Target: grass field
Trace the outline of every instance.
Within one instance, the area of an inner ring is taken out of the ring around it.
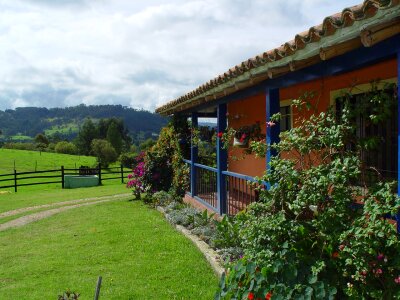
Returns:
[[[174,230],[157,211],[148,208],[138,201],[117,200],[112,202],[77,208],[24,226],[18,229],[9,229],[0,233],[0,299],[56,299],[57,295],[69,288],[82,294],[81,299],[93,299],[94,290],[98,276],[103,276],[100,299],[212,299],[217,283],[217,279],[202,255],[191,242]],[[48,194],[35,192],[30,193],[0,196],[0,206],[3,211],[15,208],[90,196],[124,192],[122,184],[119,191],[115,186],[69,190],[54,191]]]
[[[7,211],[25,207],[35,206],[44,204],[48,204],[82,198],[106,196],[127,193],[131,191],[122,184],[108,184],[101,186],[84,188],[70,189],[53,189],[31,190],[21,189],[21,191],[17,193],[8,193],[0,194],[0,213]]]
[[[78,168],[82,165],[91,167],[96,165],[96,158],[91,156],[82,156],[62,154],[46,152],[30,151],[22,150],[4,149],[0,148],[0,174],[12,174],[14,171],[14,163],[17,172],[29,172],[45,170],[60,170],[62,165],[66,168]],[[21,184],[50,181],[61,181],[61,171],[50,173],[45,173],[37,176],[50,176],[52,175],[59,176],[59,178],[39,179],[31,179],[19,180],[17,184]],[[49,184],[29,186],[25,186],[18,188],[18,191],[25,191],[49,189],[61,189],[61,183]],[[111,168],[118,168],[110,170],[103,169],[103,179],[105,179],[120,176],[117,174],[110,174],[110,172],[119,172],[119,165],[118,163],[109,166]],[[7,177],[0,177],[0,180],[7,179],[11,180],[0,182],[0,186],[14,185],[13,176],[11,175]],[[108,181],[104,180],[102,184],[116,184],[121,182],[121,179],[115,179]],[[124,178],[131,170],[129,169],[124,169]],[[33,174],[26,175],[20,176],[20,178],[34,176]],[[6,191],[13,191],[13,188],[7,188]],[[0,191],[4,191],[4,189],[0,189]]]
[[[62,165],[67,168],[74,168],[82,165],[93,166],[96,164],[96,158],[91,156],[82,156],[62,154],[46,152],[30,151],[22,150],[6,149],[0,148],[0,174],[12,173],[14,169],[14,161],[15,163],[15,169],[20,172],[25,171],[31,171],[47,169],[59,169]]]

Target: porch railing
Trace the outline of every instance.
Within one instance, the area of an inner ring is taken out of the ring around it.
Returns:
[[[218,207],[217,192],[217,169],[212,167],[207,166],[195,163],[196,188],[196,196],[210,206],[216,211]]]
[[[221,172],[224,174],[226,179],[227,197],[227,215],[235,215],[240,211],[246,208],[250,203],[258,201],[259,197],[259,190],[261,187],[257,180],[250,176],[240,174],[228,171]]]
[[[226,182],[226,199],[222,199],[222,201],[226,201],[227,215],[234,215],[247,207],[250,203],[258,201],[259,197],[259,189],[266,185],[264,183],[260,184],[257,180],[250,176],[240,174],[228,171],[223,171],[222,174],[224,175]],[[203,204],[217,212],[219,209],[217,183],[217,169],[215,168],[196,163],[194,164],[195,172],[195,188],[193,189],[189,186],[189,191],[186,191],[190,194],[191,190],[194,191],[194,195],[190,195]],[[184,160],[184,162],[190,166],[192,162],[189,160]]]

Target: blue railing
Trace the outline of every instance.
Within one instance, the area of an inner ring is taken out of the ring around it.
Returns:
[[[217,212],[218,207],[217,190],[217,169],[215,168],[195,163],[194,165],[195,169],[195,173],[196,179],[195,198],[200,201],[207,206]]]
[[[259,200],[259,190],[265,186],[253,177],[249,176],[228,171],[221,172],[224,174],[226,179],[227,197],[227,215],[235,215],[240,211],[244,209],[250,204]]]
[[[193,189],[190,184],[187,193],[207,207],[217,212],[218,210],[217,187],[217,169],[212,167],[196,163],[194,163],[195,173],[195,185]],[[192,161],[185,159],[182,160],[191,167]],[[195,192],[192,195],[191,191]]]
[[[222,171],[226,184],[226,198],[220,201],[226,201],[226,213],[229,215],[233,215],[246,208],[249,204],[258,200],[259,196],[259,189],[264,187],[265,183],[258,180],[253,177],[229,171]],[[197,163],[193,163],[195,178],[195,189],[189,188],[188,194],[191,191],[195,192],[191,196],[209,208],[219,213],[218,192],[217,180],[218,172],[217,168],[204,165]],[[192,161],[184,159],[183,161],[190,166],[192,165]]]

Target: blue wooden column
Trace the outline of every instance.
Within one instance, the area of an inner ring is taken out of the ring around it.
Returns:
[[[219,215],[223,216],[222,215],[227,213],[227,201],[226,184],[226,180],[225,176],[222,172],[227,170],[227,151],[223,148],[223,144],[220,138],[217,138],[217,189],[218,211]],[[227,111],[227,107],[226,103],[218,104],[217,113],[217,132],[225,132],[227,125],[227,120],[226,115]]]
[[[276,113],[280,112],[280,107],[279,88],[266,88],[266,121],[267,123],[271,121],[271,116]],[[267,126],[266,131],[266,141],[267,145],[271,145],[279,142],[279,135],[280,131],[279,122],[274,126]],[[266,156],[266,169],[268,173],[271,169],[270,162],[272,157],[276,154],[276,150],[271,150],[268,146]],[[267,183],[267,188],[269,188],[269,183]]]
[[[198,146],[193,143],[193,137],[191,140],[191,159],[190,186],[191,195],[193,198],[196,194],[196,174],[195,165],[193,164],[197,163],[198,159]],[[193,112],[191,116],[192,128],[197,128],[198,126],[198,116],[197,112]]]
[[[397,152],[398,160],[398,181],[397,179],[398,185],[398,195],[400,195],[400,49],[398,49],[397,54],[397,87],[398,91],[397,95],[398,99],[397,98],[398,104],[398,113],[397,117],[398,133],[398,154]],[[397,226],[397,232],[399,236],[400,234],[400,212],[398,212],[396,216]]]

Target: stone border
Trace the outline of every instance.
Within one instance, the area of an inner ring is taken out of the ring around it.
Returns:
[[[213,249],[196,235],[192,234],[189,230],[184,227],[180,225],[176,225],[169,222],[172,225],[187,238],[191,240],[202,253],[211,266],[217,276],[220,278],[225,271],[223,267],[220,264],[218,258],[219,256],[215,250]],[[166,217],[166,213],[164,209],[158,205],[156,209]]]

